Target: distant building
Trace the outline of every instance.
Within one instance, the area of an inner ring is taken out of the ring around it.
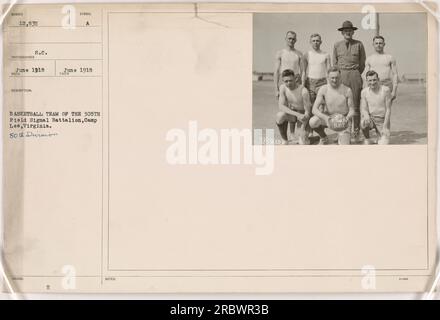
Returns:
[[[273,81],[273,73],[271,72],[260,72],[254,71],[253,74],[253,81]]]
[[[263,80],[263,76],[259,74],[253,73],[253,81],[261,81]]]
[[[425,83],[426,81],[426,74],[424,73],[413,73],[411,74],[405,74],[401,77],[401,81],[407,83]]]

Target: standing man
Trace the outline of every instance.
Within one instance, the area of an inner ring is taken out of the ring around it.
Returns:
[[[277,102],[280,94],[279,90],[282,83],[282,79],[281,75],[284,70],[292,70],[295,75],[295,80],[299,85],[301,82],[303,71],[303,56],[301,52],[295,48],[295,44],[297,40],[297,34],[293,31],[288,31],[285,38],[286,42],[286,47],[280,50],[276,54],[274,75],[275,93],[276,98]],[[295,123],[290,123],[290,134],[292,138],[295,130]]]
[[[275,66],[274,77],[274,81],[276,92],[276,96],[279,97],[279,88],[282,83],[281,75],[284,70],[292,70],[295,74],[297,82],[301,82],[303,71],[303,54],[298,50],[294,47],[297,40],[297,34],[293,31],[288,31],[286,34],[286,47],[280,50],[276,53]]]
[[[352,137],[355,143],[359,140],[360,121],[360,102],[362,86],[362,79],[361,75],[365,68],[365,64],[366,56],[364,47],[361,41],[353,39],[354,31],[358,29],[349,21],[345,21],[339,30],[345,39],[336,43],[333,50],[333,65],[337,66],[341,71],[341,75],[342,83],[351,89],[353,96],[354,113],[353,120],[353,126]]]
[[[314,103],[318,92],[319,88],[327,83],[327,72],[331,66],[331,59],[329,54],[321,50],[320,47],[322,43],[321,36],[316,33],[311,35],[310,39],[311,49],[304,54],[304,78],[303,82],[305,86],[308,90],[310,95],[311,102]]]
[[[367,71],[373,70],[377,73],[380,80],[380,84],[386,86],[390,89],[391,95],[391,102],[396,98],[398,82],[398,75],[396,63],[396,59],[391,55],[384,52],[385,41],[383,37],[378,35],[373,38],[373,46],[375,50],[375,53],[368,57],[366,61],[366,67]]]

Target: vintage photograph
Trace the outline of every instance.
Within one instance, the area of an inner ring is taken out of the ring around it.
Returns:
[[[253,129],[274,129],[274,139],[254,138],[254,144],[307,145],[318,145],[337,144],[344,145],[427,144],[426,70],[427,66],[427,18],[425,13],[370,13],[322,13],[254,14],[253,26]]]

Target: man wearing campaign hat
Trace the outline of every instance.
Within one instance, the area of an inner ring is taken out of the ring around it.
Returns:
[[[361,75],[365,68],[365,64],[366,56],[364,47],[361,41],[353,39],[354,31],[358,29],[349,21],[345,21],[339,30],[345,39],[334,44],[333,53],[333,65],[338,67],[341,71],[341,77],[342,83],[351,89],[353,96],[353,101],[355,113],[353,117],[353,139],[356,143],[359,137],[360,123],[360,102],[362,86],[362,80]]]

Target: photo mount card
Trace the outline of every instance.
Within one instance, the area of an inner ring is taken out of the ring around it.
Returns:
[[[234,292],[255,293],[298,292],[421,292],[429,290],[435,277],[436,245],[436,193],[438,28],[436,19],[419,4],[121,4],[72,4],[5,5],[6,18],[3,25],[3,264],[11,286],[15,292]]]

